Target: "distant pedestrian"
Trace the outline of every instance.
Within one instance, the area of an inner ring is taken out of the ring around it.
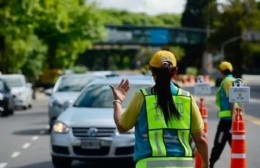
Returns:
[[[150,61],[150,68],[156,84],[150,88],[144,88],[139,92],[137,92],[128,106],[125,112],[123,113],[121,104],[122,104],[130,87],[128,80],[122,80],[116,89],[111,86],[114,97],[114,120],[118,128],[119,132],[126,132],[135,126],[135,141],[134,160],[136,163],[136,168],[160,167],[161,168],[175,167],[182,168],[194,168],[193,161],[194,152],[191,145],[191,138],[193,139],[203,162],[203,168],[208,168],[208,145],[203,130],[204,127],[202,118],[195,100],[190,93],[179,87],[174,83],[174,77],[177,72],[177,63],[174,54],[168,51],[162,50],[156,52]]]
[[[231,63],[226,61],[222,61],[219,66],[219,70],[223,77],[223,79],[220,85],[216,95],[216,105],[218,106],[219,110],[218,115],[219,119],[219,123],[217,129],[214,142],[214,145],[211,152],[210,159],[210,168],[213,168],[215,163],[219,158],[224,148],[226,143],[228,142],[231,147],[231,140],[232,136],[231,132],[232,118],[232,112],[234,104],[229,102],[229,91],[232,86],[233,82],[236,80],[233,76],[232,74],[233,70],[233,67]]]

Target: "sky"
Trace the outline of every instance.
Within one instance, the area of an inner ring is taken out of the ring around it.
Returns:
[[[163,13],[173,13],[180,14],[184,11],[186,3],[186,0],[90,0],[90,2],[93,1],[97,3],[100,8],[104,8],[109,9],[113,8],[114,9],[126,10],[132,12],[144,12],[150,15],[157,15]],[[224,2],[226,0],[217,0],[220,2]]]
[[[116,9],[125,10],[133,12],[144,12],[151,15],[156,15],[162,13],[182,13],[185,7],[186,1],[187,0],[90,0],[96,2],[100,8],[112,8]]]

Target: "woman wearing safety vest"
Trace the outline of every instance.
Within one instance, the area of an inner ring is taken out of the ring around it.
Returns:
[[[226,143],[228,142],[231,147],[231,141],[232,135],[231,131],[232,121],[232,111],[234,104],[229,102],[229,91],[232,86],[232,83],[236,80],[233,76],[232,74],[233,70],[233,67],[231,63],[226,61],[222,61],[219,66],[219,70],[223,76],[223,79],[217,92],[216,97],[216,104],[219,108],[218,116],[220,120],[218,125],[216,134],[215,136],[214,145],[211,152],[210,161],[210,168],[213,168],[215,163],[219,158],[224,148]]]
[[[151,88],[144,88],[139,92],[136,93],[124,113],[121,106],[130,87],[128,80],[122,80],[117,88],[111,87],[114,97],[114,120],[120,133],[121,132],[126,132],[135,126],[135,141],[134,160],[136,163],[136,168],[157,168],[155,167],[166,168],[174,167],[183,168],[190,168],[194,167],[193,159],[194,153],[191,144],[193,139],[203,162],[203,168],[208,167],[208,145],[203,130],[203,121],[196,103],[190,93],[180,88],[173,82],[173,78],[177,72],[177,63],[174,54],[165,50],[159,50],[154,55],[150,61],[150,68],[156,84]]]

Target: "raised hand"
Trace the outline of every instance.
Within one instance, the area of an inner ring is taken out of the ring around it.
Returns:
[[[114,96],[114,100],[120,100],[121,102],[122,103],[125,99],[126,95],[129,90],[130,86],[129,87],[129,82],[126,78],[126,80],[124,79],[123,78],[117,88],[115,88],[112,86],[110,86]]]

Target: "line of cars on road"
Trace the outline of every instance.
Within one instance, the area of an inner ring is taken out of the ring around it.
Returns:
[[[62,106],[60,102],[60,107],[65,107],[57,117],[53,123],[50,135],[50,147],[53,166],[57,168],[63,167],[62,168],[70,167],[73,160],[81,160],[85,161],[94,160],[102,160],[125,159],[133,164],[132,160],[134,149],[134,130],[128,132],[123,134],[119,134],[113,120],[113,96],[109,85],[116,86],[123,78],[129,80],[131,87],[128,95],[122,106],[126,108],[134,93],[138,91],[142,88],[152,87],[155,84],[151,76],[134,75],[132,76],[100,77],[93,80],[82,89],[75,98],[71,101],[68,107],[64,101]],[[49,102],[54,103],[51,96]],[[53,94],[57,94],[54,91]]]
[[[3,74],[5,75],[0,75],[0,110],[1,116],[6,116],[11,115],[13,114],[15,109],[19,108],[26,109],[31,107],[32,105],[32,96],[33,92],[32,88],[32,84],[27,82],[25,76],[21,74]]]

